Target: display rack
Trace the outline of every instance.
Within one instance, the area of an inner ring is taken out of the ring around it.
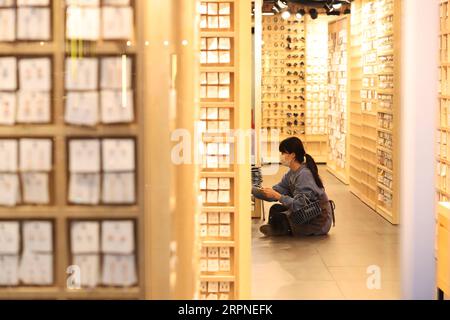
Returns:
[[[327,158],[326,111],[326,94],[322,98],[320,94],[327,85],[327,73],[326,69],[327,61],[326,51],[327,41],[327,20],[319,19],[317,21],[304,19],[298,20],[294,17],[285,20],[278,16],[263,16],[262,88],[262,121],[261,128],[266,131],[261,141],[262,145],[262,157],[264,163],[279,163],[277,146],[281,140],[291,136],[297,136],[304,142],[307,152],[313,156],[317,162],[326,162]]]
[[[262,154],[263,162],[278,162],[278,143],[285,138],[295,135],[305,141],[305,67],[306,63],[305,52],[305,20],[298,20],[293,17],[285,20],[278,16],[263,16],[262,23],[263,27],[262,76],[262,129],[267,131],[267,136],[262,138],[263,150],[268,154]]]
[[[328,100],[327,91],[328,83],[328,19],[323,17],[314,20],[307,16],[306,21],[306,97],[306,137],[305,141],[306,147],[306,151],[313,156],[316,162],[326,163],[328,156],[327,143],[328,145],[327,126]]]
[[[251,210],[249,198],[251,181],[250,158],[243,162],[241,157],[243,153],[242,136],[231,137],[234,129],[243,130],[250,128],[250,84],[250,39],[250,33],[246,33],[251,28],[250,3],[246,1],[234,0],[210,0],[201,2],[201,87],[200,114],[202,138],[202,165],[200,189],[202,197],[203,207],[199,218],[201,243],[200,264],[200,282],[199,295],[200,299],[241,299],[249,296],[249,253],[250,241],[247,227],[250,228]]]
[[[397,224],[399,220],[398,212],[399,208],[398,186],[399,180],[398,146],[400,107],[400,64],[397,63],[400,56],[400,33],[401,3],[396,0],[361,0],[352,2],[352,23],[351,78],[350,153],[350,187],[352,192],[368,205],[393,224]]]
[[[348,54],[350,51],[350,18],[346,17],[329,22],[329,61],[328,92],[329,105],[328,124],[329,154],[327,162],[327,169],[345,184],[349,184],[349,117],[349,103],[350,97],[349,74],[349,64],[350,60]]]
[[[448,144],[450,121],[450,87],[449,83],[450,61],[450,52],[449,47],[450,39],[449,14],[450,9],[448,1],[441,1],[440,6],[440,68],[439,109],[439,120],[437,148],[437,195],[438,201],[448,201],[450,198],[450,183],[449,179],[450,175],[448,171],[450,163],[449,158],[450,154],[448,150]]]
[[[140,71],[143,67],[142,52],[137,50],[137,41],[144,42],[140,39],[143,20],[142,1],[130,1],[136,15],[134,30],[138,30],[134,38],[121,40],[104,40],[97,42],[87,42],[79,40],[66,40],[65,23],[66,8],[64,0],[52,0],[51,7],[53,25],[51,42],[0,42],[0,51],[3,56],[30,57],[50,56],[52,61],[52,111],[51,124],[16,124],[12,126],[0,126],[0,139],[13,137],[18,138],[49,138],[53,139],[52,158],[53,169],[50,179],[53,186],[50,190],[52,201],[49,205],[22,205],[14,207],[0,207],[0,220],[7,220],[48,220],[53,222],[54,252],[54,278],[51,285],[40,287],[34,286],[0,287],[0,298],[29,299],[136,299],[145,297],[144,284],[145,263],[143,187],[144,165],[142,160],[143,126],[142,117],[136,116],[134,122],[118,124],[97,124],[90,127],[71,126],[65,123],[65,60],[89,56],[96,57],[109,56],[122,57],[122,55],[134,57],[136,72],[133,76],[135,115],[141,115],[143,105],[142,100],[143,86]],[[68,140],[73,138],[131,138],[135,140],[136,202],[129,205],[73,205],[68,202],[69,170],[69,155]],[[66,273],[72,260],[69,239],[71,232],[70,225],[72,221],[85,221],[128,220],[135,223],[133,239],[136,244],[135,259],[137,281],[135,285],[123,287],[115,285],[91,288],[71,289],[67,286],[70,275]]]

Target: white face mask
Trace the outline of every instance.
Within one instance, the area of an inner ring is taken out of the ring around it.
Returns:
[[[280,161],[281,165],[286,167],[290,167],[290,165],[292,161],[292,160],[287,159],[288,155],[286,154],[282,154],[280,157]]]

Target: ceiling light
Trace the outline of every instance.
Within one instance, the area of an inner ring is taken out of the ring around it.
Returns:
[[[318,18],[318,11],[315,9],[313,8],[309,10],[309,13],[312,19],[314,20]]]
[[[340,10],[342,7],[342,3],[334,3],[332,6],[334,10]]]
[[[286,0],[278,0],[276,3],[280,9],[284,9],[288,8],[288,4]]]
[[[291,14],[289,10],[286,10],[282,12],[281,15],[282,19],[287,20],[290,18]]]
[[[306,13],[304,9],[300,9],[300,11],[299,9],[295,15],[296,19],[301,20],[305,14]]]

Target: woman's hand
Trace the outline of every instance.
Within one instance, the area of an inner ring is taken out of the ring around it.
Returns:
[[[267,198],[274,199],[278,201],[280,200],[281,196],[281,194],[271,188],[263,188],[262,190]]]

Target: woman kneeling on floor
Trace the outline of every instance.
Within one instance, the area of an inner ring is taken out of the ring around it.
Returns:
[[[334,213],[320,177],[319,177],[317,165],[312,157],[306,153],[302,141],[294,136],[281,142],[279,149],[281,156],[281,164],[290,168],[279,183],[271,188],[253,188],[252,193],[256,198],[272,202],[280,202],[280,204],[276,204],[271,207],[269,215],[269,223],[260,227],[260,231],[267,236],[283,236],[288,235],[301,236],[325,235],[330,231],[334,218]],[[304,224],[295,224],[290,217],[292,212],[296,212],[306,204],[305,196],[310,201],[315,201],[320,200],[321,214]]]

